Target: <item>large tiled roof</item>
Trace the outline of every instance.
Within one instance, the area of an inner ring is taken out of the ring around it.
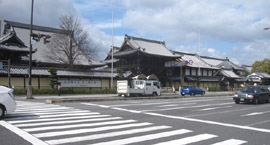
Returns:
[[[233,78],[237,79],[238,78],[242,78],[233,72],[234,71],[228,70],[222,70],[221,73],[225,76],[229,78]]]
[[[18,38],[14,32],[10,32],[6,34],[1,37],[0,38],[0,48],[1,50],[16,51],[25,52],[29,52],[29,48],[25,46],[25,44]],[[16,44],[15,45],[14,41],[17,41],[15,42],[19,44]],[[12,41],[12,43],[10,42],[8,41]]]
[[[181,56],[173,54],[166,46],[164,41],[159,41],[146,39],[142,38],[134,37],[126,35],[125,36],[125,41],[127,41],[130,46],[134,49],[143,53],[160,56],[171,57],[179,58]]]
[[[37,62],[44,63],[53,63],[51,64],[60,63],[48,57],[48,54],[50,54],[49,43],[47,43],[45,44],[43,39],[42,39],[38,42],[33,42],[32,44],[33,50],[37,50],[36,51],[32,56],[32,59]],[[29,37],[30,32],[29,28],[29,24],[25,24],[9,21],[5,21],[12,26],[16,34],[21,41],[28,47],[29,47],[30,35]],[[49,39],[53,39],[52,36],[53,36],[60,33],[62,34],[66,31],[64,31],[60,29],[45,27],[39,26],[35,26],[34,24],[33,29],[33,33],[47,35],[51,36],[52,37]],[[81,65],[98,66],[102,66],[106,64],[101,62],[102,61],[96,61],[98,60],[91,59],[84,55],[80,55],[78,59],[76,61],[75,59],[74,65]]]
[[[187,53],[177,52],[175,50],[174,54],[175,53],[182,56],[181,59],[182,62],[176,62],[176,65],[174,66],[180,66],[180,64],[184,65],[183,62],[188,61],[189,63],[190,64],[185,64],[185,66],[189,67],[200,68],[215,69],[219,69],[218,67],[212,66],[205,62],[201,57],[196,54],[191,54]],[[166,66],[168,66],[167,63]]]
[[[29,48],[27,47],[21,47],[17,46],[7,45],[0,44],[0,49],[5,50],[13,51],[17,51],[18,53],[18,51],[23,52],[29,52]]]

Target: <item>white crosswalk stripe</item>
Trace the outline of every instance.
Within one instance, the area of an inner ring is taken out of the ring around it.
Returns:
[[[8,119],[7,122],[14,128],[20,129],[24,132],[31,134],[34,143],[38,141],[43,141],[47,144],[70,144],[74,143],[77,144],[89,142],[95,142],[90,145],[111,145],[118,144],[116,145],[133,144],[143,144],[148,141],[154,141],[159,145],[182,144],[199,143],[201,141],[210,140],[214,138],[218,138],[218,135],[210,134],[206,133],[202,134],[197,134],[197,133],[187,129],[174,129],[170,126],[162,125],[158,125],[148,122],[141,122],[137,120],[127,119],[120,117],[105,114],[101,114],[98,112],[92,112],[88,110],[75,109],[70,107],[65,107],[58,105],[25,102],[19,101],[18,104],[18,108],[12,116],[18,115],[18,117]],[[248,142],[246,141],[235,139],[230,139],[226,140],[212,144],[214,145],[223,145],[227,144],[240,145]],[[168,140],[169,137],[174,137],[174,140]],[[162,142],[163,137],[166,141]],[[171,105],[167,104],[168,108]]]
[[[172,127],[166,126],[153,126],[155,127],[151,127],[136,129],[121,131],[119,131],[107,133],[98,134],[85,136],[75,137],[61,139],[45,141],[48,143],[51,144],[60,144],[71,143],[81,141],[88,141],[98,139],[112,137],[120,136],[125,135],[129,135],[139,133],[143,133],[158,130],[166,129]]]
[[[218,136],[210,134],[201,134],[199,135],[193,136],[180,139],[176,140],[168,141],[169,142],[164,142],[156,144],[157,145],[180,145],[178,144],[184,145],[197,142],[200,141],[210,139]]]
[[[30,128],[24,129],[25,131],[30,132],[38,131],[53,130],[64,129],[68,129],[82,127],[92,127],[106,125],[114,125],[127,123],[136,122],[135,120],[121,120],[119,121],[113,121],[101,122],[95,123],[79,124],[72,125],[56,126],[50,126],[44,127],[34,128]]]
[[[151,123],[134,123],[132,124],[128,124],[115,126],[103,127],[96,128],[84,129],[70,130],[66,131],[54,132],[43,133],[37,134],[33,134],[34,136],[39,137],[51,137],[56,136],[69,135],[73,134],[88,133],[102,131],[112,130],[116,129],[120,129],[127,128],[127,129],[131,127],[137,127],[151,125]]]
[[[99,143],[95,144],[91,144],[94,145],[122,145],[127,144],[136,143],[140,142],[145,141],[156,139],[167,137],[173,136],[175,135],[179,135],[191,132],[193,131],[182,129],[179,130],[177,130],[165,132],[153,134],[148,135],[140,136],[129,138],[124,139],[120,140],[116,140],[108,142]]]
[[[60,121],[48,122],[36,123],[22,124],[16,125],[14,126],[21,127],[31,127],[35,126],[50,125],[62,124],[71,123],[77,123],[86,122],[101,121],[111,120],[122,119],[121,117],[111,117],[109,118],[102,118],[88,119],[78,120],[68,121],[70,120],[66,121]]]
[[[217,143],[211,145],[240,145],[248,142],[246,141],[234,139],[229,139],[231,140],[227,140]]]

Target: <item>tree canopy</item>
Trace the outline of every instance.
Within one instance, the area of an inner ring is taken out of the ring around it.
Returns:
[[[62,63],[70,66],[71,67],[74,65],[75,61],[83,57],[86,58],[91,57],[96,55],[97,51],[97,50],[91,39],[89,37],[88,33],[81,25],[78,19],[72,16],[64,15],[60,17],[60,21],[61,23],[59,27],[63,30],[63,33],[56,33],[52,36],[52,40],[49,44],[50,53],[49,51],[48,57],[53,60],[59,63]]]
[[[269,74],[270,72],[270,59],[266,58],[262,61],[256,61],[252,66],[252,72],[265,72]]]

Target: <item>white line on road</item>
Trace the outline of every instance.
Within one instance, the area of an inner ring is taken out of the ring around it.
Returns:
[[[198,108],[212,106],[226,105],[231,104],[235,104],[233,103],[229,102],[231,103],[227,103],[215,104],[211,104],[203,105],[193,106],[179,107],[167,108],[163,109],[151,110],[141,110],[139,111],[146,112],[151,112],[156,111],[154,112],[161,111],[175,110],[179,109],[194,108]]]
[[[151,140],[163,138],[172,136],[179,135],[192,132],[192,131],[184,129],[179,129],[181,130],[177,130],[165,132],[153,134],[146,135],[134,137],[128,138],[117,140],[106,142],[105,142],[94,144],[91,145],[124,145],[128,144],[137,143],[139,142]]]
[[[211,145],[240,145],[248,142],[246,141],[234,139],[229,139],[231,140],[227,140],[217,143]]]
[[[199,135],[193,136],[180,139],[176,140],[168,141],[169,142],[164,142],[156,144],[157,145],[181,145],[179,144],[184,145],[197,142],[200,141],[210,139],[218,136],[210,134],[201,134]]]
[[[91,116],[87,115],[89,116],[82,116],[68,117],[52,118],[48,118],[38,119],[40,118],[28,120],[22,120],[8,121],[8,122],[13,124],[22,123],[28,123],[32,122],[30,123],[37,122],[52,121],[66,120],[79,119],[94,118],[104,117],[108,117],[112,115],[89,115]]]
[[[203,123],[216,125],[230,127],[241,129],[248,130],[257,131],[259,132],[270,133],[270,129],[254,128],[255,127],[244,126],[232,124],[218,122],[205,120],[196,119],[184,117],[168,115],[160,114],[158,113],[144,112],[141,111],[142,114],[146,114],[149,115],[162,117],[175,119],[184,120],[190,121]],[[223,104],[218,104],[221,105],[225,105],[229,103],[221,103]],[[128,112],[134,112],[137,110],[132,110],[130,111]],[[124,111],[128,111],[129,110],[127,109],[122,110]],[[95,106],[98,106],[96,103]],[[113,109],[115,108],[110,108]]]
[[[248,114],[242,115],[241,114],[242,117],[251,116],[260,115],[268,113],[270,113],[270,111],[266,111],[264,112],[256,112]]]
[[[197,110],[194,111],[209,111],[218,109],[227,108],[231,108],[233,106],[223,106],[225,107],[220,107],[208,108]]]
[[[133,127],[139,127],[143,126],[152,125],[152,123],[144,122],[146,123],[139,123],[127,124],[114,126],[110,126],[94,128],[81,129],[77,129],[65,131],[48,132],[44,133],[34,134],[33,135],[39,138],[44,137],[51,137],[67,135],[71,135],[85,133],[90,133],[94,132],[105,131],[119,129],[124,129],[122,128],[127,129]]]
[[[99,121],[112,120],[119,119],[123,119],[120,117],[112,117],[108,118],[99,118],[89,119],[75,120],[59,121],[46,122],[38,123],[21,124],[19,124],[15,125],[18,127],[32,127],[36,126],[49,125],[63,124],[68,123],[77,123],[86,122]]]
[[[24,129],[24,130],[29,132],[40,131],[50,130],[65,129],[75,128],[82,127],[90,127],[101,126],[105,125],[120,124],[135,122],[137,121],[135,120],[121,120],[119,121],[112,121],[102,122],[94,123],[78,124],[71,125],[59,126],[60,125],[56,126],[50,126],[44,127],[34,128]]]
[[[172,127],[169,126],[154,126],[156,127],[151,127],[139,129],[135,129],[123,131],[119,131],[108,133],[98,134],[85,136],[75,137],[61,139],[51,140],[46,141],[47,143],[52,144],[60,144],[71,143],[83,141],[87,141],[92,140],[104,138],[113,137],[125,135],[128,135],[137,133],[148,132],[156,130],[167,129]]]
[[[241,129],[248,130],[257,131],[259,132],[270,133],[270,130],[269,129],[253,128],[255,127],[244,126],[232,124],[223,123],[212,121],[204,120],[189,118],[176,116],[166,115],[161,114],[157,113],[153,113],[147,112],[143,114],[146,114],[156,116],[158,116],[168,118],[177,119],[190,121],[203,123],[216,125],[230,127]]]
[[[34,145],[48,145],[48,144],[42,141],[28,133],[8,123],[4,121],[0,121],[0,125],[4,127],[18,135],[27,141]]]

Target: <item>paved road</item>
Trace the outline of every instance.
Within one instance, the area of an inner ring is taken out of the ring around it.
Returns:
[[[205,97],[187,98],[163,100],[146,100],[124,101],[99,102],[55,104],[46,104],[39,102],[28,100],[21,100],[17,101],[18,105],[16,112],[8,116],[4,121],[0,121],[0,141],[9,144],[17,144],[18,141],[22,145],[31,144],[73,144],[77,145],[82,144],[162,144],[197,144],[204,145],[213,144],[217,145],[221,144],[239,145],[237,144],[265,145],[270,145],[270,104],[264,103],[258,105],[246,104],[234,104],[231,97]],[[6,137],[2,137],[5,132]]]

